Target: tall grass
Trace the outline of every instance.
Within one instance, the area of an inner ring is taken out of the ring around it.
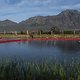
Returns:
[[[23,61],[5,61],[7,62],[2,62],[0,65],[0,80],[80,80],[80,63],[75,63],[73,62],[68,65],[64,64],[66,63],[63,64],[54,62],[55,63],[42,62],[44,63],[29,62],[24,63]]]

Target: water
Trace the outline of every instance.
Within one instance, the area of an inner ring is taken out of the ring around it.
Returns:
[[[22,42],[6,43],[0,44],[0,59],[5,59],[7,58],[14,59],[18,58],[19,60],[19,58],[23,60],[30,61],[38,61],[40,62],[47,59],[49,61],[53,61],[58,60],[56,61],[65,62],[63,61],[71,62],[74,58],[74,61],[80,61],[80,44],[76,41],[31,41],[27,42]]]

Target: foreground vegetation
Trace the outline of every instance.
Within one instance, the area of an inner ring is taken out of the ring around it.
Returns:
[[[73,61],[71,64],[67,64],[67,66],[64,62],[63,64],[55,62],[51,63],[46,62],[46,61],[42,63],[31,62],[27,62],[25,63],[22,61],[8,61],[0,63],[0,80],[80,80],[80,63],[76,63],[76,65]]]

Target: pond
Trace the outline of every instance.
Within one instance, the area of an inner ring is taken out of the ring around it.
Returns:
[[[76,41],[49,41],[51,40],[47,41],[36,41],[38,40],[34,41],[20,42],[7,43],[4,43],[0,44],[0,59],[4,59],[8,58],[12,59],[19,58],[23,60],[30,61],[38,61],[40,62],[46,59],[49,61],[54,61],[56,60],[62,62],[66,61],[69,62],[73,60],[74,58],[74,61],[80,60],[79,57],[80,59],[80,43],[79,43]]]

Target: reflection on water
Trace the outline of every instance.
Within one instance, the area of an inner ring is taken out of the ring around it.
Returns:
[[[27,43],[31,46],[35,47],[36,48],[41,48],[45,47],[49,48],[52,47],[50,48],[54,47],[55,49],[55,47],[64,52],[64,53],[68,53],[66,52],[71,53],[71,51],[75,53],[79,51],[80,51],[80,43],[79,45],[78,41],[34,41],[32,42]]]
[[[21,58],[25,60],[32,60],[32,61],[36,60],[41,61],[41,60],[46,58],[50,60],[53,60],[55,58],[60,61],[66,60],[71,61],[72,59],[79,60],[80,54],[80,44],[76,41],[28,41],[30,42],[25,42],[11,43],[0,44],[0,58],[3,57],[3,58],[7,57],[5,58],[9,57],[11,58],[16,57]]]

